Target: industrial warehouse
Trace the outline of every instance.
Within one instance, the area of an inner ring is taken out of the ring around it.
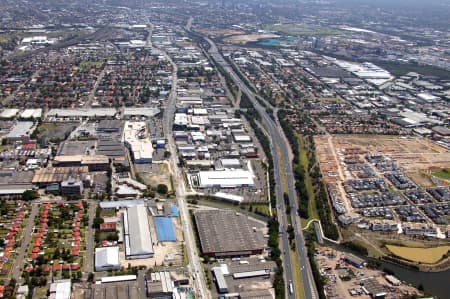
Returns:
[[[258,291],[258,298],[273,298],[271,294],[273,290],[271,287],[267,288],[267,289],[263,287],[265,281],[271,278],[277,267],[275,262],[252,258],[238,261],[233,261],[226,263],[220,263],[214,264],[211,268],[211,272],[215,279],[216,288],[218,294],[223,294],[230,293],[229,295],[238,292],[241,298],[254,298],[242,296],[242,295],[252,291]]]
[[[194,213],[195,220],[201,244],[202,254],[213,257],[236,256],[246,256],[254,254],[261,254],[264,249],[264,242],[262,233],[251,228],[247,217],[243,215],[238,214],[234,211],[230,210],[210,210],[206,211],[198,211]]]
[[[225,188],[248,187],[253,187],[254,183],[252,175],[249,171],[239,170],[229,170],[225,171],[203,171],[199,172],[197,176],[198,180],[198,184],[199,188],[211,188],[216,187]]]
[[[132,206],[126,209],[123,220],[124,226],[125,254],[127,259],[143,259],[153,257],[154,253],[151,234],[150,233],[147,211],[144,205],[135,205],[137,206]]]
[[[99,271],[116,270],[120,269],[119,258],[119,247],[115,246],[114,247],[110,247],[96,248],[95,251],[95,271]]]
[[[134,162],[138,164],[147,163],[151,163],[153,154],[153,146],[150,139],[148,137],[147,127],[145,122],[129,122],[127,121],[124,126],[123,139],[124,144],[130,149]]]

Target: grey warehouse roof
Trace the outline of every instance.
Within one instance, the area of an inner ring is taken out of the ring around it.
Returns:
[[[194,214],[203,252],[206,253],[220,253],[250,251],[264,248],[262,234],[259,232],[253,232],[249,224],[247,217],[243,215],[237,215],[235,211],[229,210],[211,210],[209,211],[198,211]]]
[[[159,108],[133,107],[126,107],[124,110],[124,115],[127,116],[141,116],[152,117],[160,113],[160,109]]]
[[[138,200],[131,200],[111,201],[104,201],[99,203],[100,207],[103,209],[109,209],[126,208],[138,205],[144,205],[144,201],[140,199],[136,199]]]
[[[125,246],[126,255],[130,257],[147,256],[152,256],[154,252],[151,235],[150,233],[148,217],[145,205],[136,205],[128,208],[124,216],[125,232],[126,245]]]
[[[12,129],[6,136],[6,138],[19,138],[28,134],[30,130],[33,126],[33,122],[29,121],[23,121],[21,122],[17,122]]]
[[[78,108],[74,109],[51,109],[47,114],[48,117],[93,117],[95,116],[100,117],[113,117],[117,112],[118,111],[114,108],[91,108],[87,109],[81,108]]]

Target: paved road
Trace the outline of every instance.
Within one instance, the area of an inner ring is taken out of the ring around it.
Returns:
[[[190,272],[193,276],[194,286],[198,299],[210,298],[208,287],[207,287],[202,265],[199,260],[199,256],[188,210],[186,202],[186,193],[183,175],[177,163],[177,153],[174,144],[172,129],[177,94],[177,66],[167,54],[163,51],[165,56],[171,63],[173,67],[172,79],[172,87],[164,113],[164,118],[163,123],[165,136],[168,140],[168,149],[171,154],[169,164],[172,171],[174,181],[178,183],[174,184],[182,221],[187,253],[189,259],[189,263],[188,267]]]
[[[93,263],[94,255],[94,236],[93,221],[95,216],[97,205],[98,204],[94,201],[89,201],[88,214],[88,227],[86,239],[86,246],[85,261],[84,270],[85,274],[89,273],[94,271],[94,261]]]
[[[291,162],[288,157],[291,157],[288,144],[282,132],[281,126],[270,117],[265,110],[256,99],[256,96],[238,76],[225,60],[219,52],[214,42],[208,38],[206,38],[210,45],[209,53],[214,59],[219,64],[228,72],[234,82],[249,98],[252,102],[255,108],[261,116],[262,122],[268,132],[271,143],[271,150],[274,162],[274,170],[276,185],[277,207],[280,226],[280,231],[282,232],[281,243],[283,251],[283,255],[286,284],[287,297],[293,299],[298,295],[301,298],[313,299],[318,297],[318,295],[312,275],[311,268],[307,257],[304,239],[300,223],[300,219],[297,214],[298,204]],[[289,200],[291,207],[291,214],[292,224],[294,229],[297,252],[301,266],[299,269],[292,269],[289,242],[286,232],[287,228],[287,222],[281,184],[281,178],[284,172],[287,179]],[[304,294],[290,294],[288,285],[293,279],[293,271],[299,271],[300,269],[304,288]],[[284,164],[280,165],[280,157],[284,157]]]
[[[152,43],[152,39],[153,31],[154,27],[152,23],[151,23],[149,18],[147,18],[147,22],[149,27],[148,32],[148,36],[146,42],[145,48],[151,48],[153,47]]]
[[[12,277],[18,282],[22,282],[21,274],[21,270],[26,253],[30,242],[32,237],[32,231],[34,226],[35,218],[38,213],[39,209],[39,205],[36,203],[32,203],[32,208],[28,218],[27,219],[27,223],[23,232],[21,242],[20,248],[16,251],[17,255],[13,265],[11,278]]]
[[[185,27],[186,30],[189,31],[191,30],[192,24],[194,20],[194,19],[193,17],[189,17],[189,18]]]
[[[102,80],[106,72],[106,68],[107,66],[105,65],[97,78],[95,83],[94,84],[93,88],[92,88],[87,100],[84,105],[84,108],[90,108],[94,99],[99,85]]]

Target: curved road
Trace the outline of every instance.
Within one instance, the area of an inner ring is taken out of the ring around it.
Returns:
[[[218,65],[219,63],[231,77],[236,85],[247,95],[260,115],[262,122],[269,134],[269,138],[271,142],[271,150],[273,158],[275,179],[276,183],[277,208],[280,227],[283,255],[287,295],[289,299],[302,298],[313,299],[318,298],[318,293],[314,281],[306,250],[303,234],[300,223],[300,219],[297,213],[298,208],[297,197],[291,163],[289,146],[285,138],[280,125],[269,116],[264,107],[256,100],[256,96],[238,76],[219,52],[214,42],[210,38],[205,38],[210,45],[209,53]],[[291,219],[295,234],[296,253],[299,255],[300,269],[292,269],[291,263],[290,248],[287,232],[288,223],[286,218],[281,182],[282,172],[286,175],[288,190],[289,200],[291,207]],[[294,283],[293,275],[293,271],[301,271],[301,275],[303,283],[304,294],[289,293],[289,282]],[[280,166],[280,160],[285,162]],[[279,158],[284,156],[284,160]]]

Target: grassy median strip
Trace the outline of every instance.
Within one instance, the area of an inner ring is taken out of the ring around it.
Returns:
[[[311,177],[309,171],[308,171],[310,167],[307,155],[307,151],[304,144],[302,136],[298,136],[298,142],[300,150],[299,155],[300,167],[304,169],[304,182],[307,195],[308,199],[308,212],[309,218],[305,219],[307,223],[311,219],[319,219],[315,199],[315,191],[313,186]]]
[[[281,172],[281,178],[280,176],[281,182],[282,192],[284,193],[288,193],[288,186],[287,182],[286,173],[285,172]],[[283,156],[280,155],[279,158],[279,163],[280,167],[284,167],[283,166],[285,162]],[[277,145],[277,150],[280,154],[281,150],[281,149],[279,145]]]
[[[297,252],[293,250],[290,250],[291,262],[293,278],[293,282],[296,296],[296,298],[305,298],[304,295],[304,288],[302,279],[300,271],[300,264]]]

